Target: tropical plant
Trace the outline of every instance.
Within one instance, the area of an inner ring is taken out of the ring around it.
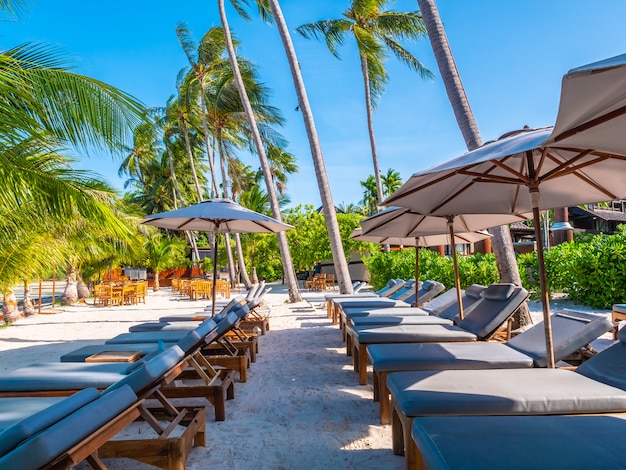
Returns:
[[[271,10],[271,15],[274,19],[286,53],[295,87],[298,100],[298,106],[303,118],[311,151],[319,191],[332,253],[332,257],[339,287],[340,293],[349,293],[353,292],[347,261],[344,254],[337,217],[319,140],[315,126],[312,111],[309,103],[299,65],[288,28],[278,1],[274,0],[257,0],[261,16],[269,21],[268,3]]]
[[[154,274],[154,282],[153,291],[157,292],[160,288],[159,279],[160,272],[169,268],[179,267],[185,264],[186,260],[186,243],[178,239],[174,238],[165,237],[155,231],[150,234],[145,243],[145,248],[147,252],[147,266],[152,269]]]
[[[250,129],[255,149],[260,161],[271,205],[273,217],[278,220],[282,220],[279,204],[271,175],[271,171],[264,146],[259,131],[252,107],[248,98],[236,56],[223,0],[218,0],[219,13],[229,57],[238,91]],[[283,231],[276,234],[283,267],[283,274],[287,283],[290,302],[299,302],[301,297],[286,236]],[[245,17],[248,17],[240,4],[240,0],[230,0],[237,11]],[[262,0],[257,3],[261,16],[266,17],[267,13],[267,6]]]
[[[402,12],[387,10],[381,11],[390,0],[352,0],[350,8],[343,13],[343,18],[335,20],[324,20],[300,26],[295,30],[306,38],[314,38],[325,41],[328,48],[335,57],[339,58],[338,46],[343,45],[349,35],[355,39],[359,55],[365,93],[365,101],[369,136],[373,164],[377,206],[383,201],[385,195],[379,166],[373,120],[373,111],[388,81],[388,75],[383,64],[386,50],[391,51],[397,59],[419,74],[423,78],[432,78],[432,73],[401,44],[401,40],[417,40],[427,35],[425,30],[421,15],[418,11]]]
[[[459,127],[468,149],[472,150],[482,145],[482,140],[467,97],[439,15],[435,0],[417,0],[425,24],[438,67]],[[507,226],[500,226],[489,229],[492,236],[491,245],[495,254],[501,281],[506,282],[511,282],[517,285],[522,284],[518,269],[510,233]],[[526,304],[524,303],[515,315],[515,328],[533,323]]]

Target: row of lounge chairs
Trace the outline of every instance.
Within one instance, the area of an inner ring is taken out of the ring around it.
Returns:
[[[239,348],[231,335],[250,340],[256,336],[243,328],[251,311],[262,307],[265,291],[258,291],[256,285],[250,299],[240,296],[234,298],[214,317],[198,321],[184,320],[182,315],[161,318],[159,322],[139,325],[101,345],[86,346],[64,355],[60,362],[35,364],[6,373],[0,379],[0,469],[69,468],[85,460],[94,468],[106,468],[101,459],[126,457],[166,469],[183,469],[192,446],[204,446],[206,442],[206,418],[204,406],[174,404],[173,398],[206,398],[213,406],[217,422],[225,419],[225,402],[234,397],[234,370],[217,364],[221,358],[244,356],[249,367],[250,348]],[[129,439],[120,439],[118,433],[131,424],[143,427]],[[108,362],[130,357],[129,352],[142,357],[135,362]]]
[[[343,319],[344,336],[361,384],[367,383],[367,358],[372,365],[374,400],[380,401],[380,423],[392,425],[392,445],[394,453],[405,456],[406,468],[587,468],[611,462],[610,468],[621,468],[619,458],[604,459],[614,448],[607,447],[602,453],[596,447],[579,462],[579,448],[559,462],[560,452],[553,449],[573,436],[572,428],[579,431],[578,442],[586,425],[598,431],[606,421],[611,431],[626,429],[624,415],[608,417],[606,413],[626,412],[626,330],[620,330],[618,343],[596,355],[586,346],[599,336],[613,329],[613,323],[604,316],[564,309],[552,315],[555,359],[581,365],[575,370],[547,369],[543,324],[536,325],[506,342],[488,342],[527,299],[528,292],[511,284],[495,284],[487,287],[473,285],[462,293],[465,316],[462,321],[457,318],[456,292],[448,291],[419,308],[382,307],[377,296],[368,308],[365,296],[359,309],[349,309],[354,295],[346,303],[336,296],[328,299],[329,311]],[[545,431],[539,434],[546,440],[554,431],[550,457],[529,453],[518,462],[520,441],[534,447],[536,431],[543,429],[541,423],[545,423]],[[398,283],[392,282],[377,295],[384,295]],[[582,415],[596,413],[603,416],[543,416],[548,415]],[[606,432],[600,432],[599,439],[606,438]],[[512,449],[517,449],[513,456],[506,456]],[[606,442],[617,441],[614,436]]]

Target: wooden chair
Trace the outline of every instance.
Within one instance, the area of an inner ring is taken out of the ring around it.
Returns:
[[[148,286],[146,281],[141,281],[136,284],[136,295],[137,303],[141,302],[145,304],[146,303],[147,289]]]

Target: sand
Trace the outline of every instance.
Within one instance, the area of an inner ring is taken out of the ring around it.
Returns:
[[[267,298],[271,306],[271,330],[259,339],[259,356],[250,369],[247,383],[235,383],[235,399],[226,403],[226,421],[216,423],[212,407],[207,405],[207,446],[193,449],[187,463],[187,469],[315,469],[319,468],[346,469],[400,469],[404,467],[404,457],[395,456],[391,450],[391,426],[378,425],[378,410],[372,399],[372,385],[359,386],[339,331],[326,317],[326,311],[308,302],[288,304],[285,286],[275,285]],[[0,330],[0,372],[39,362],[56,362],[62,354],[88,344],[98,344],[120,333],[127,332],[129,326],[171,313],[196,312],[202,310],[206,302],[185,300],[166,288],[156,293],[150,292],[145,305],[99,308],[86,304],[55,309],[61,313],[29,317]],[[106,460],[111,469],[146,469],[154,467],[128,460]],[[608,334],[592,343],[600,351],[612,343],[612,336]],[[530,302],[533,317],[540,318],[540,306],[535,302]],[[572,307],[570,303],[555,301],[554,309],[560,306]],[[78,468],[90,468],[85,463]]]

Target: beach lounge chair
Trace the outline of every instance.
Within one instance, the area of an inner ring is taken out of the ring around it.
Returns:
[[[96,433],[99,444],[99,455],[103,457],[128,457],[165,468],[182,468],[192,445],[205,445],[205,407],[178,407],[168,400],[170,385],[185,370],[184,354],[178,347],[174,346],[128,371],[128,363],[124,364],[36,364],[5,374],[0,382],[2,389],[1,395],[21,398],[0,398],[0,402],[11,399],[24,401],[29,398],[39,400],[46,396],[83,396],[88,392],[78,391],[92,387],[102,390],[101,397],[116,396],[120,390],[129,389],[136,402],[137,412],[123,416],[123,420],[113,419],[115,434],[128,424],[141,416],[156,434],[153,438],[116,440],[108,441],[112,435],[104,439]],[[30,427],[47,420],[41,414],[20,425]],[[66,428],[66,432],[80,433],[81,420],[77,420],[71,427]],[[53,445],[55,437],[63,441],[58,434],[64,429],[57,429],[57,436],[52,435],[46,445]],[[115,401],[111,403],[107,397],[107,410],[118,411]],[[184,430],[173,435],[175,426],[184,426]],[[179,398],[183,395],[174,393],[171,397]],[[88,423],[89,413],[82,418]],[[109,416],[108,412],[102,411],[102,416]],[[67,403],[56,406],[67,408]],[[14,409],[13,414],[19,413]]]
[[[353,327],[350,335],[347,340],[347,352],[352,355],[354,368],[358,373],[360,385],[365,385],[367,381],[367,360],[366,347],[373,344],[406,343],[463,342],[472,341],[485,341],[492,337],[501,325],[509,319],[528,297],[528,292],[524,289],[508,283],[489,285],[484,291],[482,297],[470,313],[462,320],[455,325],[406,325]]]
[[[539,323],[504,343],[492,342],[375,344],[367,347],[367,352],[373,371],[374,400],[380,402],[380,416],[381,424],[389,424],[389,392],[387,388],[387,376],[392,372],[419,370],[440,370],[463,369],[467,370],[513,368],[546,367],[547,361],[543,323]],[[551,315],[555,361],[569,359],[596,338],[612,329],[612,322],[605,316],[564,309]]]
[[[225,420],[225,401],[234,397],[234,388],[231,371],[224,369],[217,370],[212,365],[203,363],[195,354],[187,354],[175,345],[164,350],[134,362],[123,362],[115,352],[110,354],[113,358],[102,358],[103,361],[117,360],[120,362],[96,362],[74,363],[66,362],[33,364],[4,374],[0,379],[0,397],[31,396],[66,396],[87,387],[95,387],[102,390],[127,378],[135,371],[145,374],[152,374],[154,370],[162,371],[160,375],[154,378],[161,378],[160,384],[163,388],[162,395],[172,398],[201,397],[207,399],[215,408],[216,420],[221,421]],[[183,384],[183,379],[201,380],[201,384]],[[136,355],[138,351],[126,351],[127,361],[130,353]],[[180,379],[174,384],[175,379]]]
[[[140,416],[139,408],[142,403],[128,386],[127,386],[102,395],[94,388],[85,389],[67,398],[0,398],[0,468],[11,469],[70,468],[86,459],[97,469],[99,462],[98,449],[121,430]]]
[[[412,439],[416,447],[416,458],[411,469],[450,470],[476,470],[480,469],[501,470],[538,470],[603,468],[608,469],[626,469],[623,454],[616,450],[623,448],[623,437],[626,432],[626,414],[607,414],[594,416],[578,415],[548,416],[475,416],[449,417],[421,417],[414,420],[412,428]]]
[[[395,307],[379,309],[345,309],[341,314],[344,327],[344,341],[348,336],[347,332],[356,326],[396,325],[407,324],[451,324],[458,321],[459,311],[456,289],[451,289],[441,295],[428,302],[421,307]],[[486,287],[475,284],[462,291],[460,297],[464,307],[465,315],[469,314],[480,299]]]
[[[239,321],[246,316],[248,309],[246,305],[228,313],[218,324],[215,336],[208,336],[201,349],[202,355],[210,355],[209,361],[211,364],[235,370],[239,373],[239,379],[242,383],[247,381],[247,370],[256,359],[257,347],[257,337],[238,330]],[[199,324],[195,322],[154,323],[152,331],[135,331],[121,334],[106,341],[106,345],[123,344],[149,343],[156,344],[162,342],[166,344],[180,341],[191,328],[195,329],[215,320],[208,319]],[[235,335],[234,340],[228,336],[232,331]],[[250,305],[254,306],[256,301]]]
[[[529,368],[523,369],[458,370],[397,372],[388,375],[387,383],[391,396],[393,450],[397,454],[405,453],[407,468],[412,468],[416,459],[416,448],[410,436],[413,418],[424,416],[498,415],[548,415],[626,412],[626,331],[620,330],[617,343],[582,363],[575,371],[558,369]]]
[[[169,322],[167,323],[182,321],[202,321],[211,317],[211,314],[204,311],[203,312],[175,314],[170,314],[159,318],[159,322]],[[226,314],[237,307],[243,305],[247,302],[246,297],[242,295],[239,295],[234,297],[224,304],[218,312],[216,312],[216,316],[221,314],[222,315]]]
[[[393,287],[383,296],[371,296],[361,297],[357,296],[349,297],[337,297],[328,299],[330,317],[332,320],[333,324],[337,324],[339,320],[342,309],[350,307],[355,308],[380,308],[400,306],[408,307],[412,306],[410,302],[411,298],[414,294],[411,290],[415,281],[408,281],[402,287],[392,292]],[[391,298],[394,296],[402,296],[407,300],[402,300]]]
[[[416,308],[414,306],[416,295],[415,291],[411,290],[397,299],[391,299],[395,301],[395,304],[378,302],[365,299],[359,302],[355,301],[338,302],[334,309],[334,313],[341,329],[343,329],[347,318],[354,316],[365,315],[372,311],[379,310],[384,311],[393,308],[402,308],[407,309]],[[419,282],[419,303],[418,307],[422,307],[444,290],[445,288],[442,284],[436,281],[429,281]]]
[[[372,298],[381,299],[387,299],[396,292],[403,288],[406,283],[404,280],[390,280],[385,287],[376,292],[360,292],[352,294],[343,294],[335,293],[325,294],[324,299],[327,305],[327,317],[333,319],[333,323],[337,322],[335,314],[335,302],[340,300]]]

